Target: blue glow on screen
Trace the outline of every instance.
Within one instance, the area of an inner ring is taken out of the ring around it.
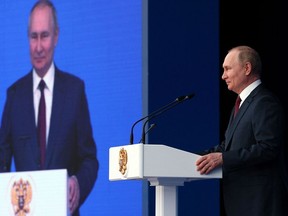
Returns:
[[[60,29],[59,41],[55,52],[55,62],[58,67],[82,78],[85,82],[94,135],[98,150],[98,157],[100,164],[99,175],[93,190],[81,209],[81,215],[142,215],[142,185],[141,181],[110,182],[108,178],[108,167],[109,147],[128,144],[131,124],[142,115],[142,110],[142,0],[127,0],[123,1],[113,0],[109,1],[99,0],[88,0],[84,1],[72,0],[65,1],[54,1],[58,14]],[[29,56],[29,50],[27,34],[27,27],[29,12],[35,1],[29,0],[16,0],[12,1],[6,0],[0,0],[0,75],[0,114],[2,111],[6,96],[6,89],[15,81],[30,71],[31,67]]]

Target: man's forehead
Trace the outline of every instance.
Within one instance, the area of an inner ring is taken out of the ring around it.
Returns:
[[[33,20],[32,18],[30,27],[29,32],[32,33],[38,33],[49,32],[53,31],[54,26],[52,21],[47,19],[46,20],[44,19],[35,19]]]
[[[51,9],[48,7],[38,7],[40,8],[35,8],[31,15],[30,20],[31,27],[36,27],[49,25],[53,23],[53,18]]]

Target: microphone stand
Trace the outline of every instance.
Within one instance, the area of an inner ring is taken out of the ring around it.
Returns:
[[[194,97],[194,94],[190,94],[190,95],[184,97],[183,99],[179,100],[176,99],[173,104],[172,104],[169,106],[167,106],[157,112],[153,113],[150,114],[148,119],[144,122],[142,130],[142,139],[141,139],[143,144],[145,144],[146,140],[146,135],[148,131],[146,133],[145,131],[146,125],[150,120],[154,118],[171,109],[177,105],[183,102],[188,99],[192,99],[190,98]]]
[[[174,104],[176,104],[185,99],[188,96],[179,96],[181,97],[177,97],[175,100],[164,106],[142,118],[138,120],[132,125],[130,135],[130,144],[133,144],[134,140],[133,130],[136,124],[145,119],[151,117],[149,116],[153,116],[160,112],[162,112],[164,110],[169,109],[170,106],[174,106]]]

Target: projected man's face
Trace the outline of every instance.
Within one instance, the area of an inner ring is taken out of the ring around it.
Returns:
[[[30,19],[29,28],[29,32],[30,54],[31,62],[38,75],[42,77],[46,74],[53,60],[54,53],[54,49],[57,43],[58,39],[58,29],[56,29],[53,19],[52,12],[50,8],[45,6],[35,8],[31,15]]]

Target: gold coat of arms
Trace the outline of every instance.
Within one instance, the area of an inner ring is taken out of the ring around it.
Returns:
[[[123,176],[125,174],[127,170],[127,166],[128,158],[127,151],[123,148],[121,148],[119,152],[119,170]]]
[[[32,188],[30,183],[28,182],[30,181],[25,181],[21,178],[19,181],[15,181],[11,189],[11,204],[12,204],[15,216],[25,216],[30,213],[30,203],[32,199]]]

